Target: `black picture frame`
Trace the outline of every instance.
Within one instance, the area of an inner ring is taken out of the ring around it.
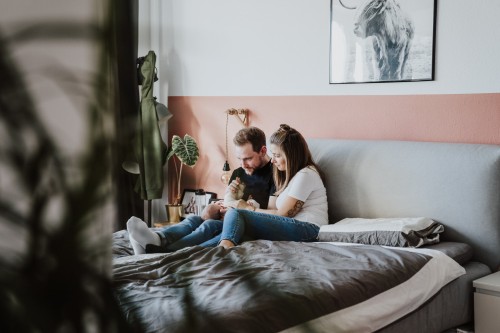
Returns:
[[[183,192],[181,199],[181,203],[183,206],[183,211],[184,215],[193,214],[195,214],[196,210],[195,209],[195,199],[196,191],[198,190],[192,189],[184,189]],[[205,205],[208,205],[209,203],[217,198],[217,193],[213,192],[205,191],[206,199]]]
[[[195,194],[196,190],[194,189],[184,189],[183,192],[181,199],[181,203],[183,206],[183,213],[186,215],[195,213],[195,205],[194,207],[195,199]]]
[[[374,0],[365,2],[357,0],[330,0],[330,84],[395,82],[430,81],[434,80],[435,53],[436,0]],[[391,15],[379,15],[383,11]],[[390,35],[392,38],[385,37]]]
[[[206,192],[207,200],[207,204],[208,204],[214,201],[218,200],[217,197],[217,193],[213,192],[206,191],[205,194]]]

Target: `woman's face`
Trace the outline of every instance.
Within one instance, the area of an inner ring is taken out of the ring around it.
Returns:
[[[280,147],[274,144],[270,144],[270,149],[272,156],[272,163],[276,166],[279,171],[286,171],[286,157],[280,148]]]

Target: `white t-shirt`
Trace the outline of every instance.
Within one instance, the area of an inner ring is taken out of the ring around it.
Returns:
[[[328,206],[327,202],[326,189],[322,181],[320,176],[314,167],[307,167],[300,170],[290,181],[288,185],[278,197],[276,201],[276,206],[278,209],[283,206],[286,197],[289,196],[304,202],[304,204],[302,208],[293,218],[300,221],[313,223],[319,226],[328,224]]]

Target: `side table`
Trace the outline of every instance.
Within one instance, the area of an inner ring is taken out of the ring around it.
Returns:
[[[483,333],[500,332],[500,271],[499,271],[473,281],[473,287],[475,288],[474,297],[474,311],[475,333]]]

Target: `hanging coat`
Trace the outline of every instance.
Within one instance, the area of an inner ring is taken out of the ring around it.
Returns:
[[[163,166],[166,160],[167,147],[162,139],[158,123],[158,119],[155,100],[153,96],[153,86],[156,76],[155,68],[156,56],[153,51],[149,51],[142,64],[139,68],[142,76],[141,99],[139,117],[135,147],[135,155],[139,165],[139,178],[136,184],[135,189],[140,195],[143,200],[157,199],[162,197],[164,184],[163,170]]]

